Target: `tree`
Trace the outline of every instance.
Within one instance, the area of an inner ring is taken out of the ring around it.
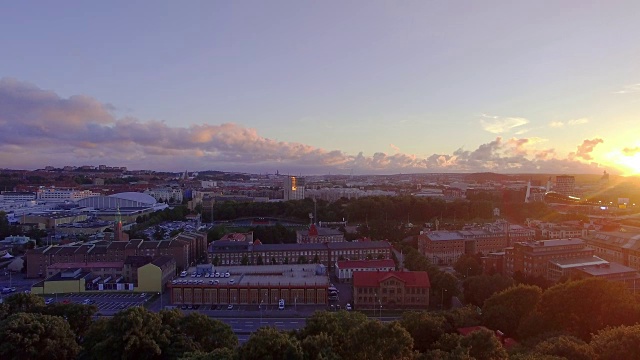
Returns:
[[[305,339],[312,336],[317,336],[325,334],[331,337],[332,352],[336,354],[343,359],[348,359],[352,353],[350,338],[350,333],[356,328],[370,320],[364,314],[357,312],[337,311],[339,312],[323,312],[317,312],[307,319],[305,327],[298,332],[298,339]]]
[[[482,271],[481,258],[477,255],[472,255],[464,254],[454,263],[454,268],[461,277],[468,278],[466,277],[481,275]]]
[[[553,337],[541,342],[534,348],[534,352],[545,355],[551,355],[574,360],[590,360],[595,358],[595,355],[591,347],[583,341],[573,336],[561,335],[562,336]]]
[[[186,353],[178,360],[235,360],[236,356],[235,351],[230,349],[224,348],[220,348],[208,353],[200,352],[194,352]]]
[[[537,312],[540,313],[542,322],[546,325],[547,330],[559,330],[589,341],[591,334],[608,326],[614,326],[635,324],[638,320],[638,306],[633,295],[622,283],[616,283],[596,278],[585,279],[585,280],[562,283],[549,288],[543,293],[537,306]]]
[[[510,336],[515,336],[522,320],[536,309],[536,306],[542,294],[542,290],[536,286],[524,285],[518,285],[494,294],[484,302],[482,310],[482,317],[484,325],[492,329],[499,330]]]
[[[35,313],[17,313],[0,322],[0,358],[7,359],[48,359],[63,360],[75,358],[80,349],[68,324],[63,318]]]
[[[16,293],[4,299],[4,303],[8,306],[8,313],[29,312],[40,312],[41,308],[45,305],[44,299],[42,297],[31,294],[20,293]]]
[[[403,312],[400,323],[409,333],[413,339],[414,347],[417,351],[424,352],[428,351],[431,347],[443,334],[452,330],[449,326],[449,324],[444,316],[428,312],[419,312],[411,311],[409,312]]]
[[[198,313],[191,313],[181,319],[180,328],[184,334],[195,341],[199,345],[199,349],[204,352],[210,352],[216,349],[223,348],[234,349],[238,344],[238,340],[232,329],[229,325],[218,320],[212,319],[205,315]]]
[[[640,325],[635,325],[631,326],[625,326],[611,327],[601,330],[593,336],[590,344],[596,355],[595,359],[602,360],[633,359],[640,359]]]
[[[316,254],[315,254],[313,259],[313,263],[316,264],[318,264],[320,261],[319,256]]]
[[[274,328],[268,327],[264,327],[257,330],[238,351],[238,358],[241,360],[251,360],[274,359],[272,360],[283,359],[294,360],[303,359],[303,353],[299,340],[286,333],[281,332]]]
[[[245,254],[243,254],[241,261],[241,265],[248,265],[249,263],[249,259],[247,255]]]
[[[301,343],[304,359],[309,360],[338,360],[342,358],[333,350],[333,340],[327,333],[319,333],[321,334],[308,336],[303,339]]]
[[[487,360],[508,359],[508,354],[498,339],[493,332],[487,329],[482,329],[473,332],[468,335],[463,337],[460,341],[462,347],[469,349],[469,355],[478,360]]]
[[[351,330],[349,334],[350,352],[347,358],[357,360],[390,360],[413,359],[413,354],[412,350],[414,342],[410,334],[397,322],[385,323],[375,320],[370,320]]]
[[[503,290],[513,285],[513,280],[499,274],[495,274],[491,276],[487,275],[474,276],[466,279],[463,284],[465,300],[470,303],[482,307],[485,300],[492,296],[495,293]]]
[[[142,307],[133,307],[118,313],[106,323],[99,322],[95,325],[102,331],[98,333],[89,329],[88,334],[91,339],[88,343],[89,349],[85,346],[87,357],[91,359],[109,359],[116,358],[127,359],[131,358],[140,359],[157,359],[161,354],[163,348],[169,345],[169,335],[162,325],[161,317],[157,314],[153,313]]]
[[[301,257],[300,255],[297,261],[298,264],[306,264],[307,262],[306,257],[301,255]]]
[[[92,324],[92,318],[99,308],[93,305],[86,305],[71,303],[67,304],[59,303],[55,303],[42,308],[43,314],[62,317],[62,318],[66,319],[71,329],[74,333],[78,341],[82,339]]]
[[[264,264],[263,259],[261,254],[259,255],[258,256],[256,262],[257,265],[262,265]]]

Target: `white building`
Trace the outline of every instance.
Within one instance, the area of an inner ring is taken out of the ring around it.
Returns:
[[[171,203],[181,203],[183,200],[183,191],[179,188],[155,188],[144,191],[144,193],[149,195],[153,197],[158,201],[167,201]]]
[[[5,191],[0,194],[0,201],[15,202],[23,202],[36,200],[36,194],[32,192],[15,192]]]
[[[59,189],[53,187],[49,188],[40,188],[37,193],[37,199],[43,201],[54,202],[77,201],[87,197],[96,196],[100,195],[100,193],[95,193],[90,190]]]
[[[374,260],[348,260],[336,261],[335,266],[335,274],[338,278],[340,282],[351,282],[353,276],[353,272],[362,271],[382,271],[386,272],[395,270],[395,262],[391,259],[378,259]]]

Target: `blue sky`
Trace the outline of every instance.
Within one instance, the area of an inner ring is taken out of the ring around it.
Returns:
[[[303,1],[187,2],[135,1],[131,2],[18,2],[2,5],[0,25],[0,132],[4,134],[0,166],[30,168],[52,165],[106,164],[172,170],[185,168],[252,171],[320,173],[372,173],[466,171],[529,172],[640,172],[640,142],[635,135],[640,128],[640,1],[437,2],[427,1]],[[130,135],[132,128],[145,134]]]

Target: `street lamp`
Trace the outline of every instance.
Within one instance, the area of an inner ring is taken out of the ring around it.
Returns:
[[[382,308],[381,299],[377,300],[379,301],[380,308],[379,319],[381,322],[381,316]]]
[[[444,293],[448,291],[447,289],[442,289],[441,307],[441,309],[444,309]]]

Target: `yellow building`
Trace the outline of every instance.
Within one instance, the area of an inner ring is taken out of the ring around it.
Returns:
[[[78,268],[76,269],[68,269],[60,272],[50,277],[43,281],[37,283],[32,286],[31,293],[36,294],[53,294],[76,293],[80,293],[85,292],[87,279],[91,277],[91,273]]]
[[[169,256],[162,256],[157,258],[149,263],[138,268],[138,284],[134,291],[141,292],[161,292],[166,283],[175,277],[176,269],[176,263],[175,259]]]

